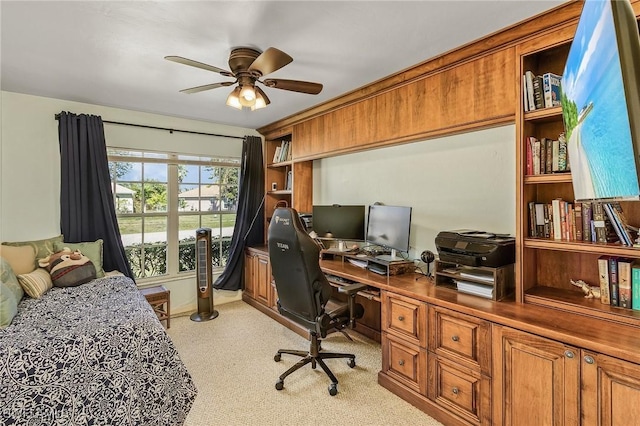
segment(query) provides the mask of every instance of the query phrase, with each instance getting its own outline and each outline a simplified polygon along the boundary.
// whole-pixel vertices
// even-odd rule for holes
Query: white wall
[[[199,121],[140,112],[1,91],[0,187],[0,241],[31,240],[45,238],[60,234],[60,207],[59,203],[60,171],[58,132],[58,123],[53,116],[62,111],[100,115],[105,120],[237,136],[258,135],[255,130],[222,125]],[[231,156],[241,156],[242,140],[146,129],[108,124],[104,124],[107,146],[138,149],[181,152],[206,155]],[[172,312],[196,310],[196,299],[195,280],[190,278],[164,284],[172,291]],[[216,291],[215,303],[239,299],[239,292]]]
[[[423,250],[430,250],[437,254],[434,240],[439,231],[466,228],[515,235],[515,125],[510,125],[480,131],[324,159],[314,161],[313,204],[372,204],[377,201],[389,205],[403,205],[413,207],[410,243],[411,247],[410,256],[417,259]]]

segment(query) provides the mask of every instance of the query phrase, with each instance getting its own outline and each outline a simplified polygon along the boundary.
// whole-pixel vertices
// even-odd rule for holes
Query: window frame
[[[199,185],[204,185],[201,181],[201,167],[229,167],[238,169],[238,179],[237,186],[239,195],[241,167],[241,157],[231,157],[209,156],[185,153],[156,151],[108,146],[107,151],[108,163],[119,162],[167,164],[167,212],[145,212],[143,207],[139,213],[120,213],[116,210],[116,217],[141,217],[143,225],[142,233],[144,233],[144,217],[161,216],[167,218],[166,269],[166,274],[135,278],[139,282],[151,282],[155,280],[167,280],[188,278],[196,274],[196,270],[180,271],[179,258],[180,254],[179,250],[180,216],[204,216],[206,212],[199,210],[195,212],[179,212],[179,191],[181,182],[178,182],[179,172],[179,165],[199,166]],[[237,216],[237,202],[234,210],[220,210],[211,213],[220,215],[220,223],[218,228],[221,242],[225,239],[222,232],[222,214],[233,214]],[[214,273],[221,272],[225,266],[212,266]],[[116,178],[111,181],[112,189],[120,181]],[[112,191],[113,201],[117,201],[115,191]],[[228,184],[216,184],[224,187]],[[232,240],[232,235],[227,238]],[[141,180],[145,177],[143,173]],[[221,264],[226,265],[225,261]]]

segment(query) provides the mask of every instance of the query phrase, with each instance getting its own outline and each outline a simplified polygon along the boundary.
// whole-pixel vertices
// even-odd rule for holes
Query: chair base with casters
[[[338,393],[337,388],[338,380],[323,360],[328,359],[340,359],[344,358],[348,359],[347,364],[350,368],[354,368],[356,364],[354,354],[329,352],[322,352],[320,337],[317,332],[310,332],[311,339],[309,351],[282,349],[278,350],[274,357],[274,361],[279,362],[282,354],[294,355],[303,358],[281,375],[275,385],[276,390],[282,390],[284,387],[284,379],[291,374],[306,365],[310,363],[313,370],[319,365],[331,381],[328,389],[331,396],[335,396]],[[353,327],[356,318],[363,316],[354,300],[357,292],[366,288],[368,286],[361,284],[352,284],[354,285],[344,286],[339,288],[339,292],[346,293],[349,297],[348,314],[349,322],[338,322],[334,328],[335,331],[340,331],[351,341],[351,337],[344,331],[345,326]],[[328,315],[338,318],[345,313],[344,309],[332,312]]]

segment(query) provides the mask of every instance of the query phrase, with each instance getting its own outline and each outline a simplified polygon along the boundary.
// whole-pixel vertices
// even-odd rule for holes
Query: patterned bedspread
[[[24,298],[11,325],[0,331],[0,425],[179,425],[183,423],[197,393],[196,389],[172,342],[149,305],[131,280],[125,277],[105,277],[77,287],[53,288],[40,299]]]

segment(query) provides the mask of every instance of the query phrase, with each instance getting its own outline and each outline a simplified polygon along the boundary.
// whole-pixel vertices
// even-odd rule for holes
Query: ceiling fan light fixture
[[[225,104],[236,109],[241,110],[242,110],[243,107],[240,101],[239,95],[240,93],[240,87],[236,87],[229,95]]]
[[[269,98],[267,96],[259,87],[255,87],[256,91],[256,102],[251,108],[252,111],[259,109],[265,108],[270,102]]]
[[[239,100],[242,106],[251,107],[255,105],[256,101],[256,91],[252,85],[243,85],[240,90],[239,95]]]

